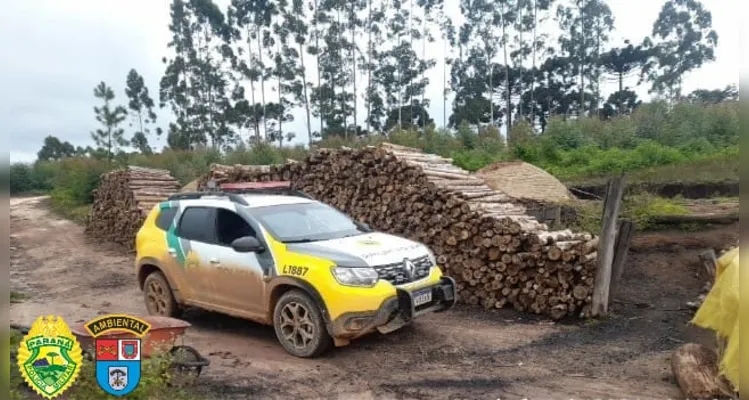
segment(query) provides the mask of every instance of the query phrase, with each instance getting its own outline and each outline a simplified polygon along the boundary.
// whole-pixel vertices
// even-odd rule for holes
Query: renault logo
[[[405,258],[403,262],[403,265],[405,273],[408,279],[411,280],[414,278],[415,272],[415,265],[409,259]]]

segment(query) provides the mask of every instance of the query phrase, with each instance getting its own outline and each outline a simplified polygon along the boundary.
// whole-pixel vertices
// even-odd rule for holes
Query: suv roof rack
[[[190,200],[213,196],[214,197],[225,197],[229,198],[232,202],[247,206],[249,203],[241,196],[235,193],[230,193],[219,191],[207,191],[203,192],[190,192],[180,193],[174,194],[168,197],[168,201]]]
[[[262,194],[285,195],[301,197],[310,199],[314,199],[303,191],[292,189],[290,181],[267,181],[265,182],[248,182],[226,183],[220,185],[221,191],[225,193],[246,194]]]

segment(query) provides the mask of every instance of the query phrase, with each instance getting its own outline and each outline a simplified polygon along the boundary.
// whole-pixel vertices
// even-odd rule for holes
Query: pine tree
[[[102,125],[102,129],[98,129],[90,134],[97,147],[105,149],[107,158],[110,163],[115,153],[119,153],[120,148],[128,145],[128,141],[123,137],[125,129],[119,128],[120,124],[127,118],[127,111],[124,107],[112,104],[115,98],[114,90],[102,81],[94,88],[94,96],[104,102],[101,107],[94,107],[94,111],[96,116],[96,120]]]

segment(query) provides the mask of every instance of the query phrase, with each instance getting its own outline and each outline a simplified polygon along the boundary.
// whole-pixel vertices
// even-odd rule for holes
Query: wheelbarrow
[[[141,339],[141,354],[143,358],[148,358],[155,354],[169,353],[171,360],[169,368],[170,378],[170,384],[177,386],[184,386],[193,383],[201,373],[203,368],[210,364],[209,360],[200,355],[198,351],[192,347],[181,344],[175,345],[177,339],[182,339],[186,329],[192,326],[188,322],[173,318],[157,316],[138,317],[150,324],[151,328]],[[95,338],[88,331],[83,323],[71,327],[71,331],[80,344],[84,355],[95,360]],[[115,339],[138,338],[134,334],[126,331],[111,331],[98,336],[96,338]]]

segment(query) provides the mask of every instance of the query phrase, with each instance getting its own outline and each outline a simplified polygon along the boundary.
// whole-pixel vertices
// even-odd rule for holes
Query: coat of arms
[[[135,317],[124,315],[108,315],[86,323],[86,329],[95,337],[95,344],[96,374],[97,382],[102,389],[109,394],[116,396],[124,396],[135,390],[141,379],[141,337],[147,333],[150,328],[148,323]],[[123,334],[133,337],[123,338]]]
[[[32,389],[44,398],[51,399],[59,395],[69,388],[76,381],[82,362],[82,351],[79,344],[62,318],[53,316],[38,317],[21,343],[18,354],[18,363],[21,374]]]

